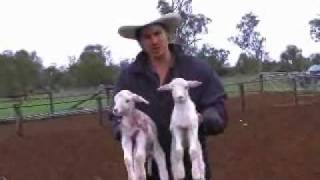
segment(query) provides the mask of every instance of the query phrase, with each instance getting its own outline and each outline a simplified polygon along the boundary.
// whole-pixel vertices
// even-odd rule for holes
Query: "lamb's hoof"
[[[203,173],[200,172],[196,169],[192,169],[192,179],[195,180],[205,180],[205,175],[204,177]]]

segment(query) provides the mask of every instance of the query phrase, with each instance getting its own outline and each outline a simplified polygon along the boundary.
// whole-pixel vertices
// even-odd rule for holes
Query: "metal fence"
[[[35,120],[79,114],[102,112],[108,109],[112,102],[112,94],[113,86],[110,85],[97,87],[95,93],[84,93],[75,95],[61,96],[57,96],[51,92],[47,92],[35,95],[31,97],[24,97],[24,96],[8,99],[4,99],[0,100],[0,123],[9,122],[20,119],[25,120]],[[270,74],[262,73],[254,79],[249,81],[245,81],[241,82],[224,84],[225,89],[229,97],[240,96],[241,104],[241,108],[244,112],[246,108],[246,95],[254,93],[277,92],[288,92],[292,93],[293,100],[295,104],[299,104],[299,97],[309,94],[318,94],[320,90],[320,81],[319,77],[309,76],[303,76],[296,74],[288,74],[282,73]]]
[[[237,96],[240,97],[242,111],[246,111],[246,96],[252,94],[275,93],[284,93],[291,94],[292,98],[292,102],[296,105],[304,101],[306,96],[320,96],[320,76],[317,76],[299,73],[261,73],[254,79],[249,81],[245,81],[236,83],[232,83],[224,84],[227,94],[231,97]],[[310,99],[309,97],[309,103],[314,103]]]
[[[13,120],[17,119],[20,115],[23,116],[23,119],[28,120],[42,119],[46,118],[64,116],[74,114],[97,112],[100,106],[104,108],[109,106],[111,102],[111,95],[108,89],[98,89],[96,92],[83,94],[64,96],[59,96],[51,92],[48,92],[39,94],[35,94],[31,96],[16,96],[18,97],[8,99],[8,98],[0,100],[0,122],[4,122]]]

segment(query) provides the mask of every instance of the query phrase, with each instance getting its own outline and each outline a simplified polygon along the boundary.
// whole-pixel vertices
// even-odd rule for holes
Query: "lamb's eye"
[[[129,100],[124,101],[127,103],[128,103],[131,101]]]

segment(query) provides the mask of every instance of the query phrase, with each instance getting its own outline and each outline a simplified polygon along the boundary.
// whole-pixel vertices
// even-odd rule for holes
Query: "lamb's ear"
[[[191,88],[197,87],[201,85],[203,83],[199,81],[188,81],[188,86]]]
[[[113,100],[115,103],[117,99],[118,99],[119,93],[118,93],[114,95]]]
[[[158,89],[158,91],[165,91],[173,89],[172,88],[171,84],[167,84],[160,86]]]
[[[133,100],[136,102],[142,102],[146,104],[149,104],[149,101],[145,100],[144,98],[140,96],[135,94],[134,96],[133,94]]]

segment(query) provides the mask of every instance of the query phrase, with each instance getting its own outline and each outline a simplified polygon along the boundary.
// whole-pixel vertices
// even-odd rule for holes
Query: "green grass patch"
[[[93,96],[89,95],[91,96],[68,97],[60,98],[54,98],[53,101],[53,105],[54,113],[65,112],[69,112],[75,110],[87,108],[88,109],[97,109],[98,105],[97,104],[96,96],[94,99],[89,99]],[[36,98],[30,98],[26,100],[21,104],[21,109],[23,116],[27,116],[41,114],[49,114],[51,113],[50,102],[49,98],[42,99]],[[0,119],[4,119],[9,117],[13,117],[15,116],[14,107],[13,109],[14,104],[15,104],[19,103],[15,101],[6,101],[0,100]],[[107,106],[107,98],[105,95],[101,95],[103,107]],[[73,107],[78,104],[74,109]],[[84,102],[80,104],[79,104],[80,102]]]
[[[89,90],[69,91],[64,91],[59,93],[53,94],[54,111],[55,113],[64,112],[68,112],[79,109],[97,109],[97,102],[96,98],[90,99],[95,92],[94,88]],[[227,93],[229,97],[239,96],[240,94],[239,84],[244,82],[245,93],[254,92],[259,92],[261,88],[261,85],[259,81],[259,75],[238,75],[230,77],[221,77],[222,82]],[[40,95],[37,95],[30,97],[23,101],[22,105],[21,110],[24,116],[34,115],[39,114],[47,114],[51,113],[50,108],[50,102],[48,94],[44,94]],[[293,81],[289,79],[278,79],[273,81],[265,80],[263,84],[263,90],[266,92],[276,92],[293,91]],[[15,116],[13,105],[18,101],[10,101],[10,99],[6,99],[2,98],[4,99],[0,99],[0,119],[2,119]],[[112,99],[107,99],[106,95],[101,95],[103,107],[109,106],[107,105],[112,103],[106,101],[112,101]],[[77,105],[79,105],[75,108],[71,108]],[[79,102],[84,102],[80,104]],[[298,86],[298,90],[300,90]]]

